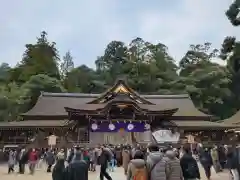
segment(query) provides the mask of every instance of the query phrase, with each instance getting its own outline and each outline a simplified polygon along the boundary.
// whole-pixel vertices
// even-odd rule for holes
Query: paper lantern
[[[115,125],[111,123],[110,122],[109,126],[108,126],[111,131],[115,130]]]
[[[128,130],[130,131],[134,129],[134,125],[130,123],[129,123],[127,127]]]
[[[97,130],[98,129],[98,125],[95,123],[94,122],[91,126],[92,131],[93,130]]]

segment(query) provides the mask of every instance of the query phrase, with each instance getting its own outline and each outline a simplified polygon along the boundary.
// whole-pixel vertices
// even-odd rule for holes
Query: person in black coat
[[[46,161],[48,166],[47,171],[47,172],[51,172],[51,169],[55,162],[55,155],[53,150],[49,150],[46,155]]]
[[[107,173],[108,161],[109,163],[111,159],[111,155],[109,150],[108,150],[104,147],[102,147],[101,150],[102,151],[100,156],[99,161],[101,167],[100,168],[100,180],[103,180],[105,176],[108,180],[112,180],[111,176]]]
[[[233,149],[232,149],[228,151],[227,156],[227,166],[229,169],[231,173],[234,180],[238,180],[239,178],[238,165],[239,167],[238,160],[235,153],[234,153]]]
[[[66,169],[65,176],[64,180],[88,180],[88,167],[87,163],[83,160],[81,160],[81,154],[78,150],[75,155],[75,157],[72,161],[68,166]]]
[[[52,176],[52,180],[65,180],[65,163],[64,165],[65,160],[63,159],[58,159],[56,164],[53,169]]]
[[[27,164],[28,160],[28,153],[24,150],[26,149],[21,149],[21,151],[19,153],[18,158],[19,168],[19,172],[20,174],[24,174],[25,172],[25,165]]]
[[[180,164],[182,169],[184,179],[200,179],[200,173],[197,162],[196,161],[192,156],[192,154],[190,148],[191,147],[184,147],[183,150],[184,150],[184,154],[180,160]]]
[[[210,179],[211,175],[211,168],[213,164],[210,152],[211,151],[207,148],[203,149],[200,153],[200,157],[199,155],[200,162],[202,165],[204,169],[207,179]]]
[[[226,156],[225,151],[223,146],[219,146],[218,149],[219,161],[222,169],[226,168],[225,167],[226,161]]]

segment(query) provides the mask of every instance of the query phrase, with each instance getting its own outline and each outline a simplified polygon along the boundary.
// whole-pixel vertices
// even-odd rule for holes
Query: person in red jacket
[[[29,153],[29,157],[28,158],[29,162],[29,166],[30,174],[34,174],[36,165],[37,164],[38,156],[36,150],[33,148]]]

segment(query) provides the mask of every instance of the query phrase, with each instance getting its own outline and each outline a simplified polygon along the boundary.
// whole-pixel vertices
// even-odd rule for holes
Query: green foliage
[[[38,75],[31,76],[31,78],[24,84],[22,86],[23,89],[27,89],[28,91],[28,96],[29,96],[31,100],[29,103],[28,107],[31,108],[36,103],[37,99],[41,93],[41,92],[45,91],[46,92],[54,92],[56,93],[65,92],[65,90],[62,85],[60,81],[58,79],[50,77],[46,75],[42,74],[38,74]]]
[[[74,67],[73,57],[71,55],[70,51],[68,51],[63,58],[63,60],[60,66],[60,69],[62,78],[64,78],[67,74],[67,73],[71,71]]]
[[[21,84],[27,81],[31,78],[32,75],[43,74],[59,79],[60,79],[60,75],[58,67],[59,58],[57,49],[56,49],[54,41],[53,43],[48,42],[47,37],[47,33],[43,31],[38,39],[36,44],[28,44],[26,45],[26,49],[23,55],[23,57],[20,63],[14,68],[13,68],[10,79]]]
[[[24,54],[22,59],[16,67],[10,68],[7,64],[3,63],[0,67],[0,121],[9,121],[19,119],[19,115],[33,107],[42,91],[49,92],[99,93],[104,92],[107,88],[111,87],[117,78],[121,77],[125,77],[132,88],[140,93],[147,94],[176,94],[189,93],[194,103],[198,108],[206,113],[220,117],[223,119],[228,117],[234,113],[240,108],[240,87],[239,83],[240,79],[240,43],[233,37],[226,37],[220,50],[212,48],[211,43],[207,42],[203,44],[190,45],[189,49],[177,65],[175,61],[170,54],[166,45],[159,43],[155,44],[145,41],[140,38],[133,39],[129,44],[119,41],[112,41],[106,47],[103,54],[95,59],[96,70],[83,65],[74,68],[73,58],[68,51],[61,61],[60,61],[55,43],[50,43],[47,39],[46,32],[42,32],[40,38],[37,38],[36,44],[27,44]],[[226,61],[227,66],[222,66],[211,61],[216,58],[221,59]]]
[[[91,69],[84,65],[74,68],[74,69],[68,73],[67,74],[65,79],[64,80],[64,87],[70,92],[81,93],[79,92],[85,93],[89,93],[96,92],[101,93],[99,92],[104,90],[104,89],[100,87],[98,83],[96,83],[97,77],[98,77],[94,70]],[[100,88],[97,88],[98,87]]]
[[[6,63],[2,63],[0,66],[0,84],[6,84],[8,81],[10,76],[11,66],[10,68],[9,64]]]
[[[1,90],[0,97],[0,121],[8,121],[17,120],[18,118],[19,112],[22,112],[26,110],[27,109],[26,105],[29,103],[30,99],[28,95],[28,91],[25,89],[21,87],[20,87],[15,83],[10,83],[0,87],[0,92]]]
[[[228,110],[230,109],[225,102],[231,97],[231,92],[229,88],[231,81],[229,78],[229,74],[226,68],[214,63],[208,62],[202,62],[196,63],[197,68],[188,75],[188,81],[186,82],[187,86],[187,90],[198,107],[205,112],[211,114],[216,114],[222,118],[226,118],[229,114]]]
[[[231,75],[230,71],[226,67],[212,62],[212,58],[217,58],[219,55],[219,51],[215,49],[211,49],[211,43],[206,43],[203,45],[190,45],[190,48],[180,62],[180,76],[184,77],[186,89],[191,96],[196,106],[206,113],[216,115],[222,118],[226,118],[233,114],[233,108],[229,102],[231,102],[232,93],[229,87],[232,83]],[[221,57],[224,55],[221,49]]]
[[[239,17],[240,13],[239,15],[240,11],[240,0],[234,0],[234,1],[229,7],[225,14],[226,14],[227,17],[233,26],[239,26],[240,24],[240,19]]]

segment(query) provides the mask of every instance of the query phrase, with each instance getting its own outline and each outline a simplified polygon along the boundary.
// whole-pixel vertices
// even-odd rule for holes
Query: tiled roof
[[[27,120],[25,121],[18,121],[4,122],[0,122],[0,128],[14,128],[31,127],[31,128],[34,127],[38,128],[45,127],[62,127],[67,126],[71,123],[67,120]]]
[[[109,97],[113,100],[117,100],[121,99],[128,98],[127,102],[131,99],[138,103],[140,108],[146,109],[150,111],[162,111],[167,110],[178,109],[176,113],[172,116],[180,117],[178,116],[198,117],[200,121],[204,117],[209,118],[210,116],[205,114],[197,109],[188,95],[185,94],[181,95],[143,95],[139,94],[129,87],[125,81],[119,78],[114,85],[105,92],[101,94],[93,94],[71,93],[42,93],[34,107],[22,116],[37,116],[41,117],[58,116],[68,116],[67,112],[65,111],[65,107],[73,108],[78,109],[78,108],[87,109],[92,109],[92,110],[103,107],[105,105],[101,103],[107,103],[112,100],[108,101]],[[120,97],[123,92],[124,96]]]
[[[36,104],[33,108],[23,115],[30,116],[66,116],[67,112],[65,111],[64,107],[68,107],[89,106],[85,104],[97,98],[101,94],[85,94],[65,93],[42,93],[38,100]],[[201,112],[196,108],[188,95],[142,95],[140,96],[158,106],[154,106],[163,109],[173,109],[178,108],[178,111],[173,116],[197,116],[202,117],[207,115]]]
[[[186,128],[191,128],[191,130],[195,129],[198,130],[198,129],[200,130],[205,128],[210,129],[212,128],[213,130],[216,129],[220,130],[221,129],[226,129],[233,128],[237,127],[233,125],[229,125],[221,123],[208,121],[200,121],[196,120],[192,121],[188,120],[173,120],[170,122],[172,122],[177,125],[175,126]]]

